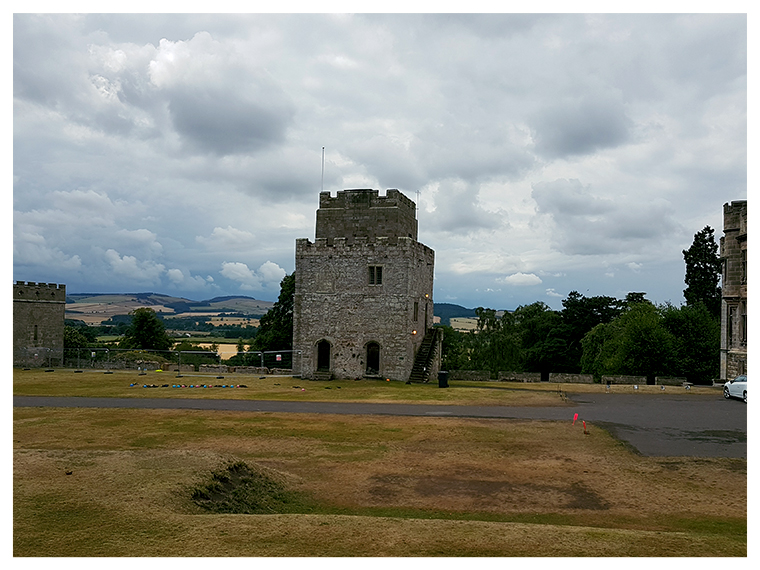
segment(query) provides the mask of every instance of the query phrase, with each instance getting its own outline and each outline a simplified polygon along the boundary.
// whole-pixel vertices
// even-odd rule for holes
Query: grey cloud
[[[224,155],[255,151],[283,141],[286,129],[292,120],[293,110],[282,93],[277,93],[274,88],[267,86],[263,97],[259,100],[251,100],[243,94],[235,93],[227,89],[197,88],[179,88],[170,96],[169,109],[173,125],[179,134],[185,137],[192,147],[219,155]]]
[[[472,185],[455,180],[446,180],[440,184],[435,199],[435,212],[431,215],[433,227],[439,231],[454,234],[469,234],[484,230],[488,231],[508,226],[508,218],[506,212],[494,212],[483,209],[478,202],[478,189]]]
[[[547,158],[558,158],[568,156],[588,154],[601,149],[617,147],[629,140],[632,122],[626,115],[624,107],[620,101],[591,97],[573,98],[543,109],[534,115],[530,121],[534,139],[536,152]]]
[[[616,254],[641,251],[658,243],[664,238],[680,233],[681,228],[673,218],[675,211],[666,200],[646,201],[634,201],[627,197],[621,197],[614,200],[595,196],[577,180],[556,180],[550,183],[537,183],[533,185],[532,196],[538,207],[538,212],[550,216],[553,222],[552,243],[559,252],[571,255],[591,255]]]

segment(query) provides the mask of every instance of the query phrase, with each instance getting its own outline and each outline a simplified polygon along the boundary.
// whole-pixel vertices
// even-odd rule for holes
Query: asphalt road
[[[13,407],[75,407],[212,410],[291,413],[411,416],[557,420],[572,422],[574,414],[579,413],[576,424],[586,420],[590,432],[597,426],[603,427],[647,456],[682,456],[747,458],[747,407],[743,402],[725,399],[717,392],[715,396],[696,395],[622,394],[569,394],[569,407],[525,407],[389,404],[334,402],[305,402],[156,398],[98,398],[13,396]]]

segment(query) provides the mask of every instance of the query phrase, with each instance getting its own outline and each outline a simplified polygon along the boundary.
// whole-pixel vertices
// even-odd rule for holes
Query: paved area
[[[418,416],[556,420],[572,422],[574,414],[578,412],[578,420],[606,428],[617,437],[627,442],[645,456],[682,456],[747,458],[747,407],[743,402],[725,399],[717,392],[715,396],[640,394],[570,394],[568,407],[525,407],[358,403],[338,402],[297,402],[275,401],[159,398],[98,398],[13,396],[14,407],[74,407],[219,410],[257,412]]]

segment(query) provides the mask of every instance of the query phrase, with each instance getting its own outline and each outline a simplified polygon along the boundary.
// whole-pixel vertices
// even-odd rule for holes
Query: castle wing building
[[[433,295],[434,251],[417,240],[417,222],[414,202],[395,189],[388,189],[385,196],[372,189],[339,190],[334,198],[329,192],[322,192],[316,216],[315,241],[296,239],[294,318],[294,348],[300,355],[302,377],[309,379],[342,379],[375,378],[405,381],[427,381],[440,367],[440,336],[433,326]]]
[[[723,262],[721,323],[721,346],[720,379],[725,381],[747,372],[747,200],[724,203],[724,235],[720,240],[720,255]]]

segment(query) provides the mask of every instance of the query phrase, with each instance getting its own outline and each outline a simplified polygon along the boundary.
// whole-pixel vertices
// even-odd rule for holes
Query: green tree
[[[621,315],[609,323],[603,323],[593,328],[583,339],[582,372],[591,373],[598,379],[603,375],[624,374],[646,376],[652,382],[655,375],[672,375],[674,360],[675,336],[663,326],[662,310],[646,300],[627,307]]]
[[[80,348],[84,348],[88,347],[90,343],[87,337],[80,331],[79,327],[65,325],[63,339],[64,349]]]
[[[606,296],[586,297],[573,290],[562,302],[563,308],[561,313],[563,328],[561,336],[566,344],[564,361],[556,365],[566,372],[579,372],[581,368],[581,361],[584,350],[581,340],[597,325],[608,323],[620,315],[626,303],[614,298]]]
[[[280,292],[278,300],[268,312],[261,317],[259,328],[251,348],[261,351],[272,350],[291,350],[293,343],[293,308],[295,288],[295,272],[284,277],[280,284]]]
[[[702,231],[695,233],[693,242],[688,250],[683,250],[684,259],[686,267],[685,282],[687,286],[683,293],[687,306],[694,306],[702,302],[715,318],[720,318],[721,298],[721,289],[718,285],[722,266],[714,236],[714,230],[707,225]]]
[[[544,302],[536,302],[529,305],[518,307],[514,312],[514,319],[520,338],[522,353],[523,370],[531,372],[540,372],[547,379],[550,372],[563,371],[565,356],[567,348],[567,341],[565,337],[566,329],[563,324],[561,316],[558,312],[551,310]]]
[[[702,302],[694,306],[682,306],[678,308],[668,305],[663,309],[663,325],[675,338],[673,375],[685,377],[694,384],[711,384],[713,379],[719,377],[720,355],[720,323],[710,313]]]
[[[130,312],[131,322],[125,333],[123,340],[119,344],[119,348],[151,350],[168,350],[172,347],[173,342],[166,332],[163,322],[157,317],[155,312],[151,308],[143,307]]]
[[[498,319],[495,310],[478,307],[475,312],[478,317],[477,332],[473,331],[467,334],[470,369],[488,370],[495,375],[500,371],[511,371],[520,370],[521,364],[521,355],[520,338],[514,323],[513,313],[506,312]]]
[[[435,325],[436,328],[440,328],[443,332],[442,345],[442,355],[441,370],[453,370],[466,369],[469,361],[464,340],[464,334],[447,325]]]

